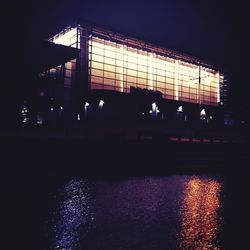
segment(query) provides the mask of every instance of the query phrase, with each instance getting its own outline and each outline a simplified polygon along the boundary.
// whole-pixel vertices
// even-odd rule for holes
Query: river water
[[[0,190],[1,204],[0,208],[1,234],[0,249],[63,250],[125,250],[156,249],[163,250],[188,249],[223,249],[242,250],[249,249],[248,235],[249,199],[249,174],[247,162],[236,157],[232,157],[225,161],[233,152],[215,164],[201,157],[192,165],[194,161],[187,161],[185,157],[174,157],[183,160],[174,164],[169,160],[170,152],[166,157],[163,151],[156,155],[163,155],[160,161],[157,157],[141,160],[141,156],[134,161],[122,159],[123,155],[130,155],[125,149],[114,159],[110,160],[109,155],[105,153],[101,154],[100,150],[89,158],[90,165],[86,167],[81,147],[77,147],[77,153],[71,154],[58,161],[62,155],[60,147],[55,155],[53,150],[60,144],[51,146],[44,157],[46,147],[40,147],[31,159],[27,162],[27,154],[32,152],[32,148],[18,147],[22,150],[16,158],[6,154],[6,161],[1,165],[5,170],[0,178]],[[158,174],[145,174],[151,172],[157,173],[156,167],[169,169]],[[143,152],[143,156],[151,155],[151,150]],[[110,161],[113,165],[107,171]],[[79,161],[73,160],[76,154]],[[207,163],[205,168],[202,161]],[[65,149],[65,155],[69,152]]]
[[[248,241],[247,219],[249,214],[247,206],[248,202],[248,178],[246,174],[236,174],[213,174],[180,174],[164,176],[154,176],[107,178],[74,177],[38,179],[5,177],[0,184],[9,191],[2,195],[1,216],[1,222],[4,229],[3,242],[8,246],[1,249],[59,249],[63,250],[88,249],[171,249],[244,249]]]
[[[224,181],[221,176],[213,175],[176,175],[164,177],[131,177],[112,180],[83,178],[67,180],[54,192],[53,201],[47,221],[47,236],[49,249],[198,249],[223,249],[224,245],[225,225],[225,198]]]

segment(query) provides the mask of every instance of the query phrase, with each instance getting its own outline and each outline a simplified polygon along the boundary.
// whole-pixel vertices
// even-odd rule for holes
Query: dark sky
[[[247,35],[250,11],[246,3],[238,1],[217,1],[213,0],[207,1],[171,1],[167,0],[163,1],[133,1],[129,0],[125,1],[102,1],[94,0],[84,1],[76,0],[34,1],[30,2],[26,0],[22,1],[10,1],[4,0],[2,4],[6,7],[3,14],[3,21],[12,28],[6,32],[18,31],[19,37],[22,43],[26,44],[30,42],[35,38],[39,38],[46,39],[69,24],[73,22],[79,17],[83,18],[100,25],[164,46],[178,51],[187,53],[208,61],[220,67],[223,71],[229,75],[233,93],[235,93],[233,99],[235,103],[242,101],[247,98],[246,91],[244,91],[248,81],[245,77],[244,70],[247,70],[246,65],[246,53],[248,44]],[[240,97],[245,94],[244,98]]]

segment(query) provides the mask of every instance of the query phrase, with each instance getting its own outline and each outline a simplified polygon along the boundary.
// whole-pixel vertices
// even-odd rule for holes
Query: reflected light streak
[[[57,198],[57,205],[53,213],[54,215],[52,221],[53,229],[52,244],[50,249],[63,249],[67,250],[76,249],[81,249],[81,241],[88,232],[89,229],[94,218],[92,210],[92,197],[91,197],[87,181],[83,180],[70,180],[61,190]]]
[[[205,249],[220,249],[218,242],[218,233],[220,226],[220,219],[218,215],[218,210],[221,206],[220,197],[221,188],[221,184],[217,181],[197,178],[194,178],[186,183],[184,194],[184,198],[182,206],[181,231],[179,236],[180,244],[180,249],[192,249],[196,250]]]

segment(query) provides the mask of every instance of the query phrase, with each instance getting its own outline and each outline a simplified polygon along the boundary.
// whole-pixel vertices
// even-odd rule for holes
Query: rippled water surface
[[[72,179],[64,182],[54,193],[54,202],[48,217],[47,232],[50,249],[176,249],[222,249],[221,236],[223,229],[224,214],[223,181],[220,177],[197,175],[199,176],[177,175],[166,177],[131,177],[113,180],[101,179]]]

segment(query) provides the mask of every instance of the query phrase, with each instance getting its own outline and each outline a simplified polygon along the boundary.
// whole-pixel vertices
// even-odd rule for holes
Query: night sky
[[[249,103],[245,89],[248,83],[245,73],[247,61],[247,34],[249,17],[250,11],[246,3],[238,1],[217,1],[213,0],[209,1],[134,1],[129,0],[125,1],[100,1],[96,0],[86,1],[75,0],[67,1],[63,0],[59,1],[9,1],[5,0],[1,2],[4,7],[2,16],[7,39],[5,42],[9,40],[8,44],[15,44],[16,53],[22,55],[23,48],[37,39],[47,39],[60,30],[80,17],[101,26],[120,32],[182,52],[196,56],[217,66],[228,75],[231,83],[232,103],[238,107],[241,111],[246,109],[246,105]],[[13,40],[17,41],[17,35],[19,40],[18,45]]]

